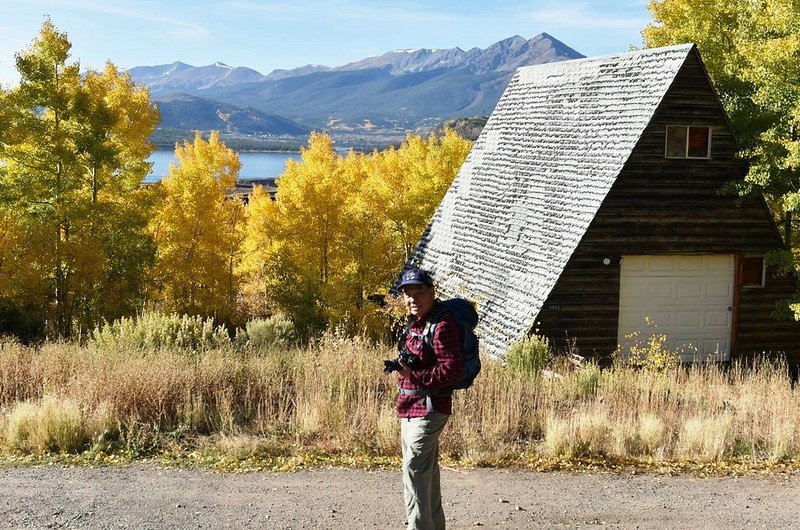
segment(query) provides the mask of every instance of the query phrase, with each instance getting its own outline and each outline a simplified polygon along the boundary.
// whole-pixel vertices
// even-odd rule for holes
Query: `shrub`
[[[656,415],[648,412],[642,415],[639,421],[638,434],[641,446],[641,452],[646,455],[655,455],[657,451],[666,444],[666,428],[663,420]]]
[[[8,446],[17,451],[34,452],[78,452],[88,447],[93,437],[103,433],[110,422],[107,410],[103,410],[97,418],[88,418],[84,415],[78,402],[72,399],[47,396],[38,402],[21,402],[16,404],[10,412],[5,428],[5,439]]]
[[[624,355],[618,350],[614,355],[616,361],[631,367],[659,371],[667,370],[678,365],[680,360],[680,352],[670,350],[666,345],[667,336],[656,331],[656,326],[651,317],[645,317],[645,323],[654,330],[650,336],[642,340],[638,338],[638,331],[625,337],[634,339],[634,343],[630,345],[629,353]]]
[[[505,358],[505,364],[512,373],[519,376],[526,375],[536,375],[552,360],[552,352],[550,348],[549,342],[546,338],[535,335],[532,335],[512,345],[507,352]]]
[[[172,314],[165,314],[154,312],[131,318],[123,317],[110,323],[104,323],[92,332],[90,342],[101,350],[169,350],[204,351],[213,349],[230,347],[232,343],[225,326],[215,326],[212,318]]]
[[[594,361],[590,361],[576,371],[576,386],[578,391],[578,395],[584,397],[588,397],[595,394],[600,379],[601,371],[599,365]]]
[[[255,319],[248,322],[245,327],[245,331],[237,336],[237,342],[243,343],[257,350],[274,349],[286,349],[296,345],[298,339],[296,330],[294,324],[286,317],[280,313],[265,319]]]
[[[544,440],[543,441],[543,455],[551,457],[557,457],[567,454],[571,440],[570,432],[571,434],[570,424],[568,420],[556,417],[549,417],[546,423]]]
[[[574,439],[572,451],[576,455],[602,455],[609,451],[609,447],[612,434],[612,423],[608,413],[602,406],[588,408],[587,410],[577,412],[573,419],[575,424],[574,433]]]
[[[722,458],[726,453],[733,423],[733,417],[729,414],[712,414],[710,415],[698,415],[686,419],[679,434],[677,452],[679,456],[706,461],[713,461]]]

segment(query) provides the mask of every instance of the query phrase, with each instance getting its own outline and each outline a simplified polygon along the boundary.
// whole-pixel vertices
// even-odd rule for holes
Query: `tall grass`
[[[242,455],[299,455],[322,451],[359,457],[390,457],[398,455],[398,423],[394,417],[395,380],[382,374],[382,359],[392,356],[390,349],[330,336],[310,346],[281,349],[226,346],[194,350],[161,346],[147,349],[138,344],[91,342],[83,345],[59,343],[30,348],[10,341],[0,343],[0,451],[21,453],[74,452],[96,449],[153,453],[169,443],[190,447],[202,439],[217,439],[220,450]],[[729,368],[706,364],[650,370],[620,364],[604,371],[591,364],[579,369],[554,367],[564,377],[544,379],[537,371],[515,370],[485,359],[483,371],[471,389],[455,393],[454,414],[443,438],[443,453],[452,460],[482,465],[545,458],[607,457],[651,461],[715,461],[734,459],[767,462],[800,457],[800,399],[782,366],[765,362],[748,367],[736,364]]]

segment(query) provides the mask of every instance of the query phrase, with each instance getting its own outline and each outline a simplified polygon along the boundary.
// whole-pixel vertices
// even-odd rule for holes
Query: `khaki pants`
[[[445,530],[445,519],[441,499],[439,461],[439,437],[449,418],[447,414],[433,411],[423,418],[401,418],[401,438],[403,458],[403,482],[406,507],[408,530]]]

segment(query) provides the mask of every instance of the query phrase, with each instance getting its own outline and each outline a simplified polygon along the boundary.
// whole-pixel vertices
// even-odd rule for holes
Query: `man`
[[[440,530],[445,528],[445,518],[441,501],[439,461],[439,437],[452,411],[451,386],[461,378],[463,370],[461,355],[461,333],[458,323],[447,313],[441,313],[431,276],[424,270],[414,268],[404,271],[399,285],[409,314],[409,325],[402,344],[412,356],[410,362],[398,361],[401,368],[396,375],[400,393],[397,399],[397,412],[401,422],[401,436],[403,459],[403,480],[408,528],[415,530]],[[435,317],[432,341],[424,340]]]

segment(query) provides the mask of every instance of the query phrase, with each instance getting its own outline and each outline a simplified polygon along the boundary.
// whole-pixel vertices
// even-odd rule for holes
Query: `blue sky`
[[[471,0],[455,2],[443,0],[335,0],[324,2],[285,0],[115,0],[0,0],[0,84],[7,87],[17,82],[13,54],[29,46],[47,14],[59,30],[66,32],[73,45],[71,59],[80,61],[82,68],[101,68],[107,59],[121,68],[167,64],[179,60],[199,67],[220,61],[233,66],[247,66],[265,74],[277,68],[292,68],[309,64],[336,66],[396,49],[421,48],[482,48],[515,34],[530,38],[545,31],[588,57],[627,51],[631,45],[642,46],[641,29],[651,20],[644,0],[511,0],[503,1]]]

